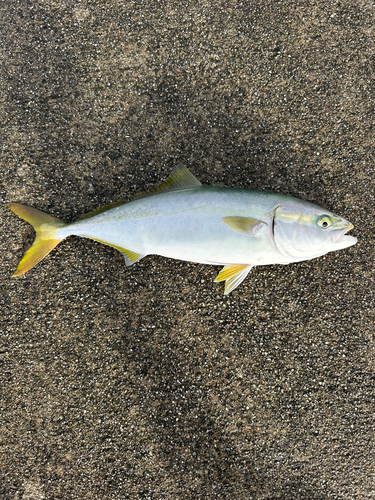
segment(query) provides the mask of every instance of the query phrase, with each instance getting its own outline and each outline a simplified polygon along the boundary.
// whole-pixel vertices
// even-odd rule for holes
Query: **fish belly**
[[[197,217],[171,215],[154,220],[149,224],[142,225],[139,234],[143,241],[145,253],[152,253],[176,259],[202,263],[258,263],[260,258],[264,258],[265,254],[274,254],[275,250],[270,240],[267,228],[260,234],[256,236],[241,234],[234,230],[222,221],[222,216],[195,216]]]

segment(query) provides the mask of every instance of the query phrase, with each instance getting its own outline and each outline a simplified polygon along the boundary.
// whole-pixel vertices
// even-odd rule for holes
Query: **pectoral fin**
[[[254,265],[248,264],[229,264],[224,267],[217,276],[214,281],[216,282],[225,281],[225,288],[224,295],[228,294],[236,288],[246,277],[253,266]]]
[[[222,218],[223,222],[224,222],[237,232],[246,234],[257,235],[260,229],[266,225],[266,223],[257,219],[252,218],[248,217],[234,216],[230,216]]]

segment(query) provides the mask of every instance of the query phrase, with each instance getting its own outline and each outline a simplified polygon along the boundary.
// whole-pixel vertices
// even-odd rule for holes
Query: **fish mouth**
[[[354,227],[352,223],[348,223],[348,225],[343,229],[333,231],[331,237],[334,244],[338,245],[342,248],[347,248],[345,247],[351,246],[357,243],[357,238],[353,236],[346,234]]]

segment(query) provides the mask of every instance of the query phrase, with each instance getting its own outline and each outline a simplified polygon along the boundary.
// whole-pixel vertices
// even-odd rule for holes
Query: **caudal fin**
[[[24,274],[33,267],[47,255],[63,238],[56,238],[56,231],[67,224],[57,218],[51,216],[34,208],[15,203],[8,203],[7,207],[11,209],[14,213],[32,225],[36,233],[36,236],[33,244],[24,256],[13,276],[18,276]]]

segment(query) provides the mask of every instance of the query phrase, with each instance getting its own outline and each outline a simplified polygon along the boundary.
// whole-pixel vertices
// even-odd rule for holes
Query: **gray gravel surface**
[[[0,5],[0,216],[1,220],[0,369],[0,499],[104,499],[346,500],[375,498],[374,467],[374,180],[375,6],[371,0],[312,1],[278,0],[227,1],[16,1],[4,0]],[[15,280],[10,277],[34,236],[32,228],[12,214],[3,204],[10,201],[31,205],[68,221],[106,203],[127,199],[165,179],[178,162],[184,162],[203,183],[277,191],[318,203],[354,222],[358,245],[316,260],[287,266],[257,267],[234,293],[223,298],[223,284],[212,283],[220,268],[150,256],[128,269],[118,251],[89,240],[69,238],[28,274]]]

